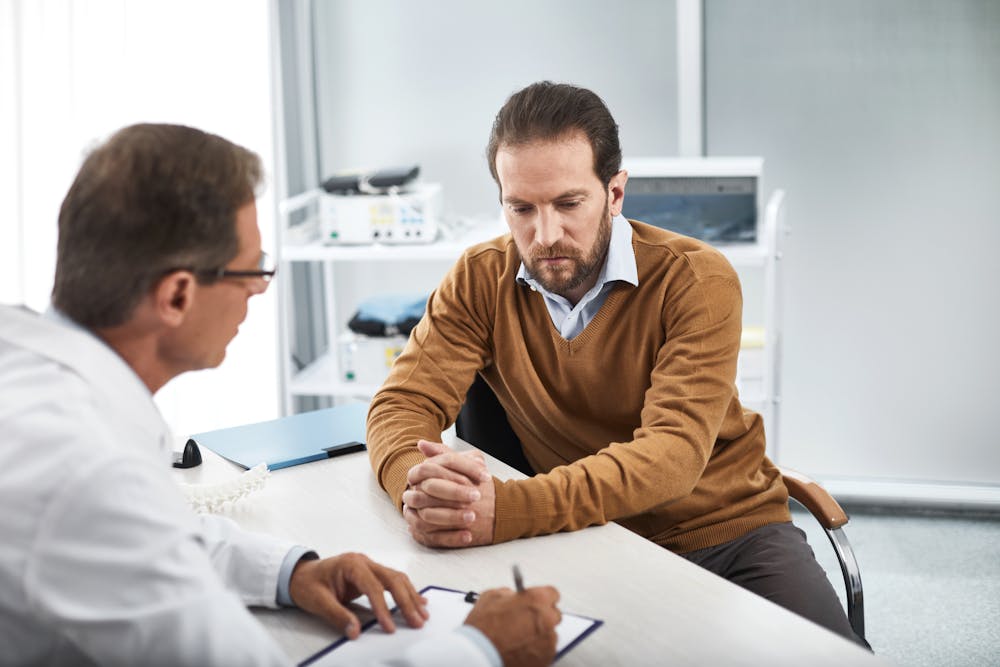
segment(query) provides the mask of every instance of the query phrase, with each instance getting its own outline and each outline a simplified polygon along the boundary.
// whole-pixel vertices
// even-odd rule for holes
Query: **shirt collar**
[[[623,281],[638,287],[637,267],[632,244],[632,229],[630,224],[623,215],[613,216],[612,223],[611,236],[607,255],[598,278],[597,285],[602,286],[610,282]],[[516,276],[516,280],[518,284],[532,287],[548,295],[548,293],[530,274],[522,261]]]

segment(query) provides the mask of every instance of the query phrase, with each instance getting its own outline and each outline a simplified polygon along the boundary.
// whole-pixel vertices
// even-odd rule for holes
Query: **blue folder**
[[[247,470],[263,461],[271,471],[365,449],[367,403],[350,403],[329,408],[299,414],[279,419],[195,434],[189,437],[200,446],[206,447]]]

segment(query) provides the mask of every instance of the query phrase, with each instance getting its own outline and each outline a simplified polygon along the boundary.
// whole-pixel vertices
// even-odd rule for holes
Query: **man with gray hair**
[[[0,307],[0,570],[0,662],[6,665],[284,665],[290,661],[245,606],[295,606],[318,616],[354,640],[361,624],[345,603],[364,594],[381,626],[391,633],[395,627],[383,593],[389,591],[409,625],[420,628],[428,616],[424,601],[406,575],[352,553],[324,559],[303,547],[243,530],[223,516],[196,516],[186,505],[169,471],[173,440],[151,396],[172,378],[186,371],[218,366],[247,313],[249,298],[265,291],[276,271],[262,250],[254,197],[263,172],[257,155],[222,138],[185,126],[142,124],[121,129],[86,158],[60,209],[57,265],[51,308],[43,317],[18,308]],[[554,655],[558,592],[545,586],[516,594],[508,590],[487,591],[461,628],[439,640],[420,642],[392,664],[441,665],[547,664]]]

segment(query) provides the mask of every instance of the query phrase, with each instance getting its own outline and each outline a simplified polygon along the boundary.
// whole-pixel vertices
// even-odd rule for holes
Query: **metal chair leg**
[[[838,527],[833,529],[824,529],[837,555],[847,592],[847,609],[849,622],[856,635],[864,641],[865,639],[864,598],[860,571],[852,548],[846,535],[842,529]]]

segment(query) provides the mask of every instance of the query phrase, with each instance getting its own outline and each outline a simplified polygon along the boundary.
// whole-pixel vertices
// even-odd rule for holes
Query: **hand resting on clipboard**
[[[600,625],[602,621],[565,613],[550,621],[555,627],[555,641],[547,644],[529,641],[537,627],[533,610],[504,608],[503,599],[520,595],[508,589],[490,590],[477,597],[466,592],[429,585],[420,592],[427,600],[427,607],[430,617],[421,629],[412,629],[404,623],[397,624],[396,633],[387,633],[373,621],[365,625],[359,638],[353,641],[342,639],[304,661],[302,666],[327,667],[346,665],[467,665],[459,656],[445,654],[445,640],[468,620],[490,637],[506,665],[547,665],[562,656]],[[558,595],[553,588],[529,588],[523,595],[545,590],[547,595]],[[476,609],[482,609],[484,617],[477,617]]]

